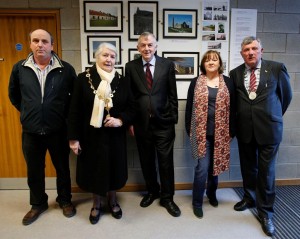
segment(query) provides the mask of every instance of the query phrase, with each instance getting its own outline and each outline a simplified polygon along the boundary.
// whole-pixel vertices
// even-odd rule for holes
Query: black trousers
[[[26,133],[22,132],[22,147],[27,166],[28,185],[30,190],[30,203],[33,208],[44,207],[48,202],[48,196],[45,191],[45,158],[47,150],[50,152],[51,159],[56,171],[57,178],[56,182],[58,195],[56,201],[61,205],[71,202],[71,184],[69,164],[69,153],[70,151],[66,134],[66,130],[63,130],[54,134],[46,135],[41,135]]]
[[[275,191],[275,165],[279,144],[269,145],[259,145],[256,141],[254,137],[250,143],[244,143],[239,140],[238,141],[240,159],[242,178],[243,178],[244,198],[245,201],[252,203],[252,202],[256,203],[258,213],[260,217],[272,218],[274,213]]]
[[[171,125],[167,127],[158,125],[154,122],[150,121],[149,127],[147,131],[142,134],[135,131],[136,140],[140,158],[141,166],[147,189],[149,193],[158,194],[159,192],[161,196],[161,200],[173,200],[174,190],[174,165],[173,152],[175,137],[175,126]],[[158,182],[158,177],[156,163],[156,156],[157,158],[157,162],[160,179],[160,185]]]

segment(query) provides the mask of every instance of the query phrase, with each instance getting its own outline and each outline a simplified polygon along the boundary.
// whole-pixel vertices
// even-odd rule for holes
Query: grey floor
[[[62,215],[62,211],[55,202],[56,190],[46,190],[49,197],[49,209],[39,217],[37,221],[28,226],[23,226],[21,222],[23,217],[30,208],[28,204],[29,190],[0,190],[0,237],[3,239],[41,239],[45,238],[64,239],[108,238],[111,239],[179,239],[194,238],[211,239],[253,239],[268,238],[262,231],[259,223],[249,210],[242,212],[237,212],[233,210],[233,205],[240,199],[232,189],[218,189],[217,194],[219,205],[218,209],[210,206],[206,198],[204,204],[204,217],[200,220],[193,215],[191,203],[191,191],[188,190],[176,191],[175,200],[182,212],[181,216],[177,218],[170,216],[164,208],[159,205],[158,199],[149,208],[142,208],[138,205],[142,197],[140,192],[118,192],[119,202],[123,210],[123,218],[119,220],[113,218],[106,209],[99,221],[97,225],[91,225],[88,219],[92,202],[90,194],[80,193],[73,194],[73,200],[77,208],[77,214],[72,218],[66,218]]]

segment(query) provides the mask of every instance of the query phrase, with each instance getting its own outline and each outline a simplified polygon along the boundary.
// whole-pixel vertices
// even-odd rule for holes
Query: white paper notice
[[[230,45],[230,64],[229,71],[233,69],[243,63],[243,60],[240,54],[242,40],[247,36],[256,36],[257,16],[257,10],[255,9],[233,9],[235,8],[231,9],[231,22]]]

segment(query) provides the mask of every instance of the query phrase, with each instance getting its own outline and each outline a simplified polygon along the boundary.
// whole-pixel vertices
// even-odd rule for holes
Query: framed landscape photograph
[[[116,65],[120,65],[121,63],[121,36],[87,36],[87,47],[88,63],[90,64],[94,64],[96,61],[95,56],[95,52],[99,45],[104,42],[110,43],[116,47],[118,51],[117,54]]]
[[[84,32],[123,32],[123,1],[84,1]]]
[[[185,9],[187,10],[169,9],[163,9],[163,37],[166,38],[197,38],[197,30],[198,12],[197,10]]]
[[[128,61],[129,61],[139,58],[141,55],[139,51],[135,48],[129,48],[128,51]]]
[[[199,74],[199,53],[197,52],[162,52],[162,56],[169,59],[173,61],[175,65],[175,69],[176,79],[181,80],[190,80],[198,76]]]
[[[129,35],[128,39],[131,40],[137,40],[140,34],[147,31],[153,33],[156,37],[158,41],[158,1],[145,1],[139,2],[133,1],[129,1],[128,4],[128,23]]]

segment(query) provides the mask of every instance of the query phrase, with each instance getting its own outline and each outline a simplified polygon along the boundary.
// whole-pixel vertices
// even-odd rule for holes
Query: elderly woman
[[[96,224],[100,217],[102,197],[107,196],[108,204],[111,213],[114,218],[119,219],[122,217],[122,211],[120,206],[117,201],[116,191],[124,186],[128,178],[127,169],[126,132],[127,127],[131,122],[134,116],[134,103],[128,80],[117,73],[114,67],[117,57],[117,52],[116,47],[108,43],[101,43],[95,53],[96,64],[82,73],[78,74],[78,79],[74,86],[74,90],[69,115],[68,130],[69,146],[77,156],[77,173],[76,178],[78,186],[84,190],[93,193],[93,205],[90,214],[89,219],[92,224]]]
[[[217,207],[218,203],[216,192],[218,185],[218,175],[229,168],[230,150],[230,140],[235,134],[235,114],[234,89],[233,82],[227,77],[222,74],[224,69],[220,53],[214,50],[209,50],[203,56],[200,67],[201,71],[201,75],[191,81],[187,97],[185,121],[186,130],[191,142],[192,155],[196,162],[193,187],[193,210],[196,217],[203,218],[203,212],[202,207],[206,181],[207,179],[207,188],[206,192],[209,202],[212,206]]]

